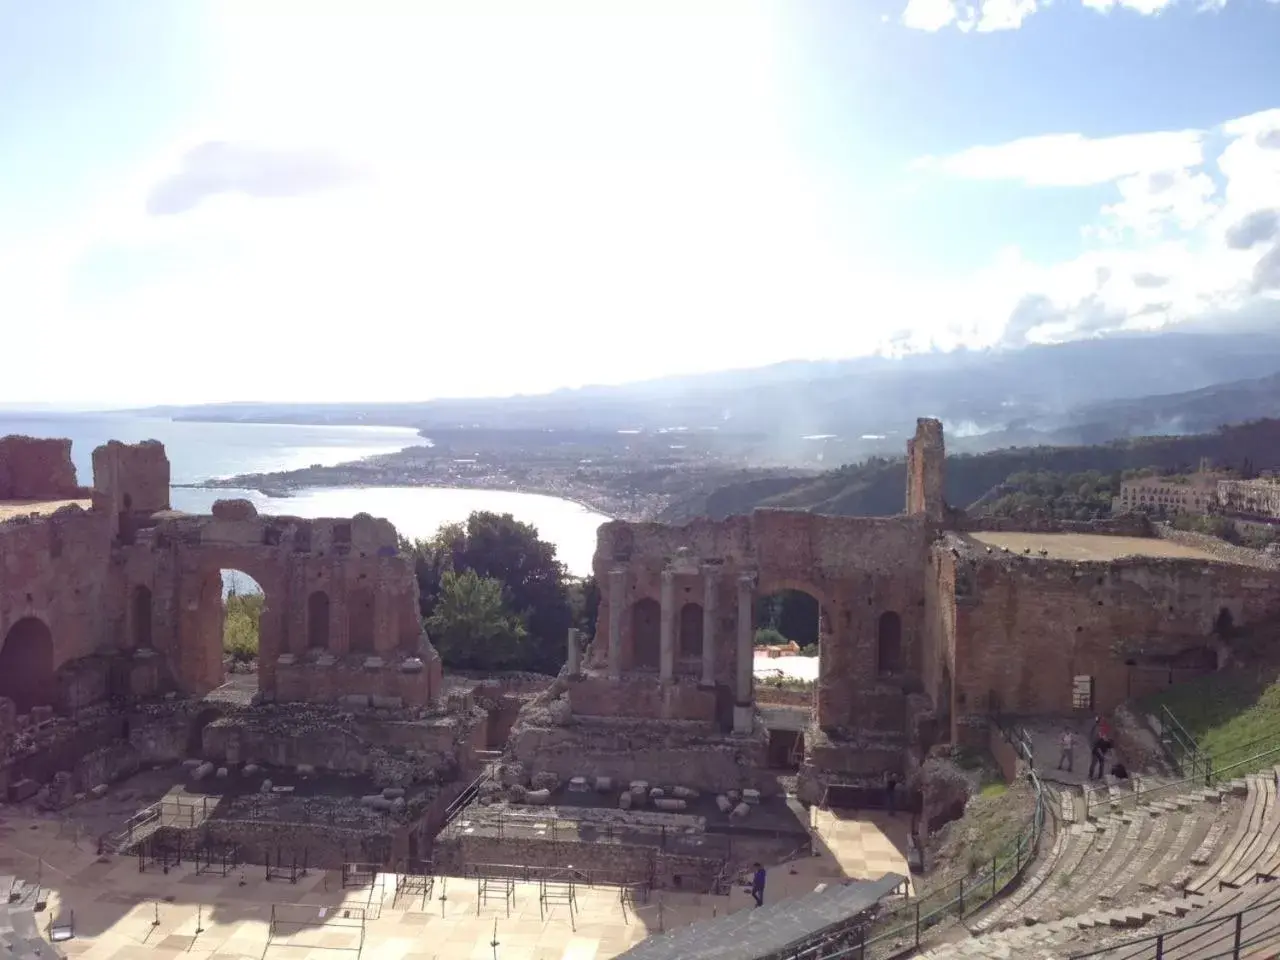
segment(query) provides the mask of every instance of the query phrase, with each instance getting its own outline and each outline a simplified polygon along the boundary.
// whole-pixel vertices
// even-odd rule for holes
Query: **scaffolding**
[[[490,899],[500,898],[504,904],[508,918],[515,900],[515,892],[516,882],[513,878],[507,877],[478,876],[477,881],[477,892],[476,911],[479,916],[481,905],[487,905]]]
[[[235,845],[216,844],[207,840],[204,845],[198,848],[195,853],[195,870],[196,874],[229,876],[242,861],[239,848]]]
[[[291,850],[287,858],[282,848],[277,848],[275,852],[275,861],[273,865],[270,850],[265,854],[265,877],[267,881],[282,879],[286,879],[291,883],[296,883],[302,877],[306,876],[308,872],[308,852],[307,848],[302,849],[300,857],[297,850]]]
[[[420,900],[420,911],[425,912],[428,901],[432,895],[434,884],[433,863],[428,860],[411,860],[406,863],[404,872],[397,874],[393,906],[398,907],[402,896],[407,900]]]
[[[560,904],[568,906],[571,923],[575,918],[577,909],[576,892],[576,882],[572,873],[562,878],[544,878],[539,880],[539,899],[540,917],[545,920],[546,914],[556,905]]]
[[[344,905],[332,906],[321,906],[313,904],[298,904],[278,903],[272,905],[267,942],[268,948],[274,946],[342,951],[352,951],[358,954],[362,951],[366,929],[366,912],[358,907]]]

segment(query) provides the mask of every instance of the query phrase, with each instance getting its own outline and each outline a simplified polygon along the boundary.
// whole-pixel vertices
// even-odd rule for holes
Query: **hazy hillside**
[[[1141,438],[1095,446],[1014,448],[976,455],[949,455],[947,459],[946,494],[949,503],[962,507],[970,505],[1013,474],[1024,471],[1079,472],[1090,470],[1113,472],[1146,467],[1192,470],[1204,456],[1217,465],[1240,467],[1247,457],[1258,470],[1280,469],[1280,420],[1270,419],[1194,436]],[[887,516],[901,512],[904,506],[906,475],[905,460],[877,458],[862,464],[844,467],[813,478],[779,478],[764,482],[748,482],[723,487],[706,496],[687,500],[670,508],[662,519],[677,521],[701,514],[719,518],[761,507],[801,509],[841,515]]]
[[[212,406],[157,408],[153,411],[181,419],[405,425],[423,429],[458,428],[597,431],[687,429],[767,436],[772,447],[760,453],[797,462],[813,461],[819,451],[827,462],[848,462],[876,453],[897,455],[919,415],[943,418],[958,449],[986,450],[1016,442],[1066,442],[1097,437],[1091,425],[1117,419],[1115,436],[1159,431],[1151,424],[1152,397],[1275,375],[1280,368],[1280,335],[1225,333],[1164,333],[1139,336],[1110,337],[1016,350],[971,351],[814,362],[788,362],[765,368],[672,378],[614,387],[589,387],[537,396],[395,404],[285,404],[241,403]],[[1186,402],[1195,424],[1214,416],[1215,404],[1257,416],[1265,401],[1243,388]],[[1110,402],[1143,397],[1132,410],[1107,407]],[[1229,413],[1212,420],[1214,424],[1240,419]],[[804,437],[825,437],[820,448]]]

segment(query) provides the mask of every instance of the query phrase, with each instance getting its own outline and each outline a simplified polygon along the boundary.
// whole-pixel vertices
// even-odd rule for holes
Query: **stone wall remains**
[[[79,485],[71,456],[71,441],[66,439],[48,439],[12,435],[0,438],[0,501],[48,501],[80,498],[86,496],[86,490]]]

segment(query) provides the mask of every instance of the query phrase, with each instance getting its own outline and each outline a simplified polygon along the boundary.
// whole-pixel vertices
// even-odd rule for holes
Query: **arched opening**
[[[812,688],[819,676],[819,640],[821,632],[821,608],[818,599],[803,590],[785,588],[757,598],[755,611],[754,672],[759,695],[770,688],[803,692]]]
[[[903,669],[902,654],[902,628],[900,615],[893,611],[886,611],[879,617],[877,653],[878,672],[883,675],[900,673]]]
[[[133,645],[135,649],[147,649],[153,647],[152,626],[152,592],[146,585],[139,585],[134,588],[132,602],[132,623]]]
[[[54,672],[52,635],[47,625],[37,617],[26,617],[13,624],[6,634],[0,652],[0,695],[13,700],[19,714],[29,713],[33,706],[53,706],[56,698]]]
[[[678,642],[677,647],[680,659],[701,660],[703,647],[703,608],[699,603],[689,602],[681,608],[678,625]]]
[[[361,586],[349,594],[347,600],[348,632],[348,643],[350,652],[371,655],[375,653],[375,635],[374,596],[370,589]]]
[[[318,590],[311,593],[308,598],[307,609],[307,631],[308,647],[315,649],[328,649],[330,637],[330,605],[328,593]]]
[[[636,602],[632,608],[632,668],[638,670],[658,670],[660,665],[660,656],[661,612],[659,603],[651,598],[645,598]]]
[[[222,584],[222,607],[221,630],[224,659],[228,660],[229,680],[247,692],[256,691],[261,635],[261,623],[267,599],[262,587],[254,578],[239,570],[227,569],[220,571]]]

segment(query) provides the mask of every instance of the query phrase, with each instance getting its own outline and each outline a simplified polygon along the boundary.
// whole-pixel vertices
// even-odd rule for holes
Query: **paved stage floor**
[[[230,876],[199,875],[187,864],[166,874],[153,865],[140,874],[136,857],[116,856],[100,863],[89,835],[78,836],[54,817],[6,808],[0,816],[0,870],[33,882],[37,874],[49,892],[48,909],[36,916],[46,937],[50,918],[74,910],[76,938],[61,945],[69,956],[93,960],[335,960],[358,956],[388,960],[607,960],[650,934],[753,904],[739,884],[726,897],[669,891],[653,892],[647,904],[624,907],[615,888],[577,888],[577,910],[555,903],[540,913],[538,884],[517,884],[509,913],[501,892],[478,905],[477,881],[437,878],[429,901],[402,895],[396,904],[394,875],[380,875],[381,888],[342,890],[339,873],[315,871],[295,883],[265,879],[263,866],[237,867]],[[861,812],[856,819],[829,811],[811,811],[818,855],[800,857],[769,869],[766,895],[769,900],[799,895],[838,878],[877,878],[886,872],[908,873],[904,856],[909,818]],[[277,934],[269,936],[273,903],[279,916]],[[359,910],[367,912],[360,952]]]

